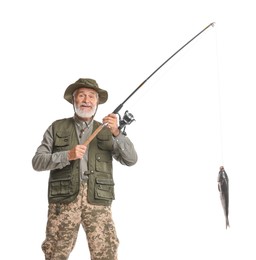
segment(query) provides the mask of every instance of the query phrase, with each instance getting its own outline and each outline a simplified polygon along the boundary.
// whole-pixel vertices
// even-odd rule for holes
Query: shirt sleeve
[[[116,137],[113,137],[113,148],[114,146],[113,154],[113,158],[121,163],[121,164],[129,166],[135,165],[138,159],[137,153],[135,149],[133,144],[129,138],[121,133]]]
[[[48,128],[45,132],[41,144],[37,149],[35,154],[32,160],[32,165],[34,169],[34,170],[39,171],[52,170],[56,169],[60,169],[71,163],[67,160],[67,155],[68,151],[65,151],[52,153],[53,145],[53,136],[52,125],[48,127]]]

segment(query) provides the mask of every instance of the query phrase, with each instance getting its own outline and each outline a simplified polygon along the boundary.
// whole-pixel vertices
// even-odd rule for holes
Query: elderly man
[[[84,144],[88,137],[102,124],[94,119],[99,104],[105,103],[108,98],[108,92],[100,88],[95,80],[87,78],[82,78],[68,86],[64,94],[64,98],[73,105],[74,113],[73,117],[54,121],[45,132],[41,143],[37,149],[32,161],[33,168],[37,171],[50,171],[48,190],[48,198],[49,204],[46,231],[46,238],[41,246],[47,260],[67,260],[75,245],[80,225],[82,225],[86,235],[92,260],[117,260],[117,251],[119,242],[112,217],[111,204],[115,197],[114,192],[113,168],[112,164],[113,158],[124,165],[131,166],[137,162],[137,155],[133,143],[119,129],[116,114],[109,114],[102,119],[105,126],[87,146]]]

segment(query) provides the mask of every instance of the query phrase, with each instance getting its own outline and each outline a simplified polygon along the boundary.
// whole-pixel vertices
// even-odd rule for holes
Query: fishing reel
[[[135,121],[134,117],[131,113],[127,112],[129,111],[127,110],[124,115],[122,119],[120,115],[118,112],[119,120],[119,130],[122,130],[122,132],[124,135],[128,135],[127,134],[125,131],[126,125],[130,125],[133,121]]]

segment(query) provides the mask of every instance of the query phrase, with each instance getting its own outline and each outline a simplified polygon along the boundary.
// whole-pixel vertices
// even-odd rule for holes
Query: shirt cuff
[[[127,144],[126,140],[126,136],[121,133],[119,135],[115,137],[113,135],[114,149],[117,148],[123,151],[125,150],[126,142]]]
[[[55,163],[60,163],[62,166],[63,167],[70,164],[69,160],[68,159],[68,151],[65,151],[61,152],[57,152],[52,155],[52,162]]]

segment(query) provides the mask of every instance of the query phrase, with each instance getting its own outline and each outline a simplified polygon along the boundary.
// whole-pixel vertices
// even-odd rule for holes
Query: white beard
[[[92,110],[88,112],[89,111],[85,111],[81,109],[75,105],[74,107],[75,111],[75,112],[79,117],[84,118],[89,118],[93,117],[96,111],[96,106],[92,108]]]

